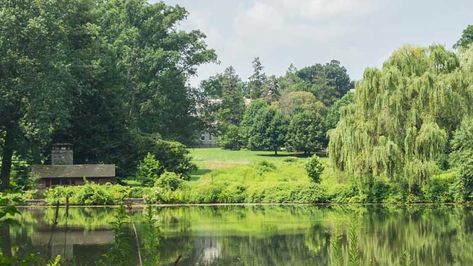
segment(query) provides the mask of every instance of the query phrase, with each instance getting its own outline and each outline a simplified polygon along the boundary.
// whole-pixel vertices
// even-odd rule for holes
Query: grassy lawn
[[[195,148],[190,150],[190,154],[193,159],[193,163],[195,163],[199,169],[192,175],[192,179],[195,180],[206,174],[216,170],[233,168],[239,166],[247,165],[262,161],[266,161],[274,163],[281,163],[285,161],[291,160],[295,162],[298,161],[305,161],[308,159],[301,157],[298,153],[280,152],[275,157],[274,152],[268,151],[258,151],[240,150],[236,151],[226,150],[219,148]]]
[[[282,161],[287,158],[292,158],[305,160],[296,153],[284,152],[279,152],[276,157],[272,151],[261,151],[239,150],[238,151],[226,150],[219,148],[195,148],[190,150],[190,153],[193,159],[193,162],[202,167],[214,170],[238,165],[247,164],[257,161],[265,160],[275,162]]]
[[[254,187],[280,187],[286,185],[298,185],[302,187],[309,186],[311,182],[305,170],[305,166],[307,159],[297,153],[279,152],[277,157],[273,152],[267,151],[252,151],[246,150],[232,151],[219,148],[197,148],[189,150],[194,162],[200,169],[193,174],[190,182],[195,188],[208,186],[215,183],[224,183],[229,186],[236,185],[244,186],[249,188]],[[321,184],[328,192],[334,192],[342,186],[344,182],[343,178],[338,177],[329,165],[328,157],[320,158],[325,165],[325,170],[321,179]],[[275,169],[263,169],[262,165],[264,161],[273,165]]]

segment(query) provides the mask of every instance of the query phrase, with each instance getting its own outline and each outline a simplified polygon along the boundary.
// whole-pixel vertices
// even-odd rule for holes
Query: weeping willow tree
[[[406,46],[394,52],[381,69],[366,69],[362,80],[357,84],[354,103],[341,110],[341,118],[336,128],[330,132],[329,152],[332,163],[337,168],[361,180],[365,177],[376,178],[386,178],[396,181],[403,181],[409,185],[409,192],[416,185],[421,184],[427,180],[438,160],[447,150],[448,141],[464,115],[471,114],[473,107],[473,87],[470,81],[470,72],[464,63],[469,60],[460,60],[456,54],[439,45],[434,45],[426,48]]]

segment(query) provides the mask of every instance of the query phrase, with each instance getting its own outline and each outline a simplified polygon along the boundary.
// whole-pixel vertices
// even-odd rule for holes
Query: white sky
[[[393,50],[405,44],[426,45],[437,43],[445,45],[450,48],[460,36],[463,29],[469,24],[473,24],[473,1],[468,0],[249,0],[164,0],[167,4],[184,6],[190,14],[187,20],[179,26],[186,30],[199,29],[206,34],[209,47],[215,49],[219,58],[220,64],[209,64],[199,67],[198,76],[191,80],[191,85],[197,85],[199,81],[222,71],[231,64],[242,79],[247,79],[252,71],[251,61],[258,55],[265,67],[266,74],[282,75],[291,63],[299,68],[317,63],[324,63],[334,59],[339,60],[347,69],[352,79],[360,79],[366,67],[379,67]]]

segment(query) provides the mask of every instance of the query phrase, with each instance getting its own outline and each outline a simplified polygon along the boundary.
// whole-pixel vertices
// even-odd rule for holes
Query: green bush
[[[461,202],[461,197],[456,199],[455,195],[462,195],[461,191],[457,191],[456,182],[458,179],[455,172],[451,172],[449,173],[445,173],[441,175],[437,175],[432,177],[422,188],[422,190],[425,201],[430,202],[440,202],[438,203],[453,202],[459,199]]]
[[[308,175],[314,183],[319,183],[320,181],[320,177],[324,169],[324,167],[320,160],[320,159],[317,155],[313,155],[308,161],[305,168]]]
[[[104,205],[119,204],[123,202],[124,198],[129,197],[130,193],[130,188],[118,185],[107,184],[103,185],[92,183],[87,183],[80,186],[58,186],[47,190],[44,195],[48,204],[66,204],[66,199],[69,198],[69,204],[74,205]]]
[[[263,161],[259,161],[255,163],[254,168],[257,172],[260,175],[264,174],[264,173],[272,171],[276,169],[276,165],[274,163],[264,160]]]
[[[184,181],[181,175],[172,172],[168,172],[166,171],[157,179],[154,185],[157,187],[174,191],[182,187]]]
[[[138,167],[136,175],[136,179],[144,185],[149,186],[153,185],[161,174],[162,173],[162,169],[158,160],[155,159],[155,156],[150,153],[148,153],[140,163]]]

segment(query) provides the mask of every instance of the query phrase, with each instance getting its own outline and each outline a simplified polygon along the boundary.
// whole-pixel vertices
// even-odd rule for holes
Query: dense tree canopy
[[[149,4],[146,0],[74,1],[21,1],[4,1],[0,14],[0,69],[2,78],[0,82],[0,143],[4,143],[2,159],[2,187],[8,186],[12,154],[35,156],[30,160],[38,162],[47,158],[50,141],[74,142],[77,162],[115,162],[121,158],[135,166],[142,152],[136,150],[136,143],[142,136],[153,135],[184,142],[191,142],[197,128],[193,100],[186,84],[188,77],[194,74],[197,65],[215,60],[214,50],[207,49],[203,34],[198,31],[181,31],[175,26],[187,16],[187,12],[179,6],[169,6],[163,3]],[[118,166],[125,166],[117,161]]]
[[[324,65],[318,64],[300,69],[295,74],[307,84],[305,90],[313,93],[315,97],[324,103],[325,105],[330,106],[335,101],[340,98],[351,89],[354,88],[345,68],[341,66],[339,61],[333,60],[331,62]]]
[[[431,171],[441,154],[445,153],[446,145],[453,132],[458,126],[463,116],[472,112],[473,87],[471,85],[468,72],[463,70],[457,55],[438,45],[434,45],[427,48],[406,46],[394,52],[381,69],[367,69],[361,82],[357,85],[354,104],[342,110],[341,118],[336,128],[330,134],[329,149],[331,160],[336,167],[358,177],[371,177],[379,178],[386,177],[393,180],[398,180],[408,183],[411,192],[418,185],[429,179]]]
[[[267,150],[274,151],[276,155],[280,148],[285,145],[287,130],[289,122],[285,116],[276,108],[272,106],[258,106],[261,107],[257,112],[248,131],[248,146],[250,149],[261,150]]]
[[[297,151],[301,151],[305,154],[309,154],[321,150],[325,147],[326,137],[326,132],[323,114],[319,113],[316,108],[311,108],[310,107],[298,113],[293,116],[288,127],[287,144],[290,149]]]

